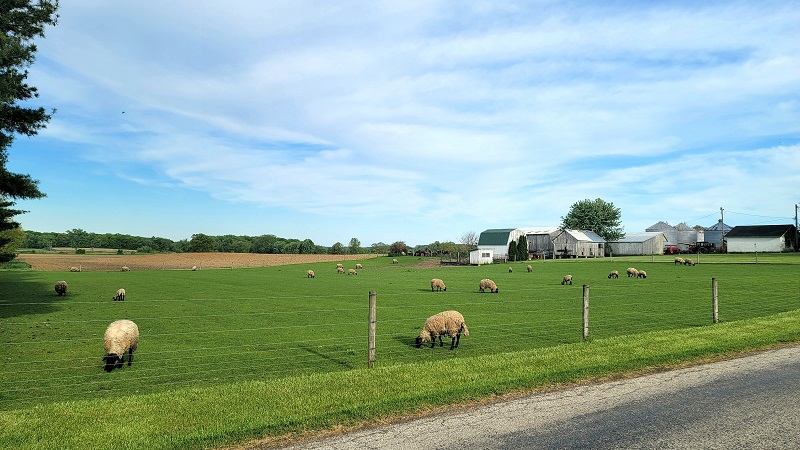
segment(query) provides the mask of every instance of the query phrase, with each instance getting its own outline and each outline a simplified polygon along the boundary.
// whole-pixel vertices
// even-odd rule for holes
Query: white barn
[[[797,248],[797,232],[794,225],[763,225],[761,226],[737,226],[731,229],[725,236],[728,253],[776,252],[790,251]]]

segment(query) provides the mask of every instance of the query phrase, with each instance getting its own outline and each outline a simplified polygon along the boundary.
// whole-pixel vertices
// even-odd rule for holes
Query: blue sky
[[[92,232],[188,239],[194,234],[274,235],[329,245],[357,237],[363,245],[400,240],[412,245],[459,239],[466,231],[528,226],[555,226],[577,200],[602,198],[620,208],[625,231],[638,232],[659,221],[709,226],[717,222],[723,207],[728,225],[792,223],[800,195],[800,13],[795,2],[736,2],[374,1],[370,2],[236,1],[104,2],[73,0],[61,4],[59,24],[37,43],[39,50],[28,80],[41,94],[33,104],[58,109],[47,128],[34,138],[19,137],[9,152],[9,169],[37,178],[47,198],[16,203],[30,213],[16,217],[26,230],[62,232],[76,227]]]

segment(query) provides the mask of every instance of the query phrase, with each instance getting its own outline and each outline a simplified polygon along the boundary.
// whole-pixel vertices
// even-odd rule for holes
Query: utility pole
[[[796,250],[797,252],[800,247],[800,231],[798,228],[798,204],[796,204],[795,207],[795,227],[796,231],[795,244],[795,252]]]
[[[724,210],[721,206],[720,208],[721,216],[720,228],[721,232],[720,251],[721,253],[724,246],[724,226],[725,228],[724,219]]]

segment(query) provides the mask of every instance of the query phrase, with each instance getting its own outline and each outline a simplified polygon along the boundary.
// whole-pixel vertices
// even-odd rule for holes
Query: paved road
[[[301,443],[287,449],[496,449],[698,449],[800,449],[800,346],[764,352],[740,358],[621,381],[571,388],[469,409],[462,409],[427,418],[359,431],[335,437]]]

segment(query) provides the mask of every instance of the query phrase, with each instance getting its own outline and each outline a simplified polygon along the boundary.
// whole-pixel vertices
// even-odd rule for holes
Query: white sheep
[[[315,278],[315,274],[313,270],[307,270],[307,278]]]
[[[337,263],[336,265],[337,269],[342,268],[343,268],[343,264],[341,263]]]
[[[532,272],[532,267],[531,265],[527,265],[527,272],[530,272],[528,273]]]
[[[610,272],[608,276],[609,279],[614,278],[619,278],[619,272],[618,270],[614,270]]]
[[[433,292],[434,290],[439,291],[446,291],[446,287],[442,279],[435,278],[431,280],[431,291]]]
[[[400,262],[396,259],[393,259],[392,262],[392,264],[397,264]]]
[[[362,269],[363,269],[363,265],[359,263],[357,263],[355,268],[359,270]]]
[[[647,278],[647,274],[646,271],[643,270],[639,270],[638,273],[637,277],[640,278],[646,279]]]
[[[512,273],[513,271],[512,267],[509,267],[508,270],[509,273]]]
[[[342,267],[337,267],[337,273],[344,273],[344,268]]]
[[[563,285],[567,284],[572,285],[572,275],[568,274],[569,275],[565,275],[562,279],[561,285]]]
[[[66,282],[62,280],[63,281],[60,281],[56,282],[54,287],[56,292],[58,296],[66,296],[67,292],[68,286]]]
[[[130,271],[130,268],[127,266],[122,266],[121,271],[125,272]]]
[[[139,334],[138,326],[133,322],[129,320],[118,320],[111,323],[107,328],[104,335],[104,347],[106,355],[102,358],[105,363],[105,371],[110,372],[115,368],[121,368],[123,364],[125,353],[128,352],[128,366],[132,366],[133,352],[138,348]]]
[[[491,293],[498,293],[499,291],[498,287],[496,285],[491,279],[482,279],[479,284],[479,289],[481,293],[485,293],[485,289],[489,289]]]
[[[684,265],[694,266],[695,264],[695,262],[691,259],[688,258],[684,260]]]
[[[195,265],[196,266],[192,266],[191,270],[194,271],[198,270],[197,269],[197,266]]]
[[[358,274],[356,270],[351,268],[352,269],[348,269],[348,275],[356,275]]]
[[[630,277],[637,277],[638,275],[638,270],[632,267],[628,268],[627,269],[627,276]]]
[[[118,301],[123,301],[125,300],[125,296],[126,294],[125,289],[121,288],[117,290],[115,296],[111,298],[113,299],[111,300]]]
[[[674,265],[680,264],[684,264],[685,260],[684,259],[680,257],[676,257],[674,260]]]
[[[432,341],[431,348],[434,348],[438,337],[440,347],[443,346],[442,336],[448,336],[452,338],[450,350],[458,347],[461,334],[469,337],[469,333],[463,317],[458,311],[452,310],[442,312],[428,318],[425,323],[419,335],[416,339],[416,347],[420,348],[423,342]]]
[[[81,270],[81,268],[79,267],[73,266],[68,270],[71,272],[80,272]]]

